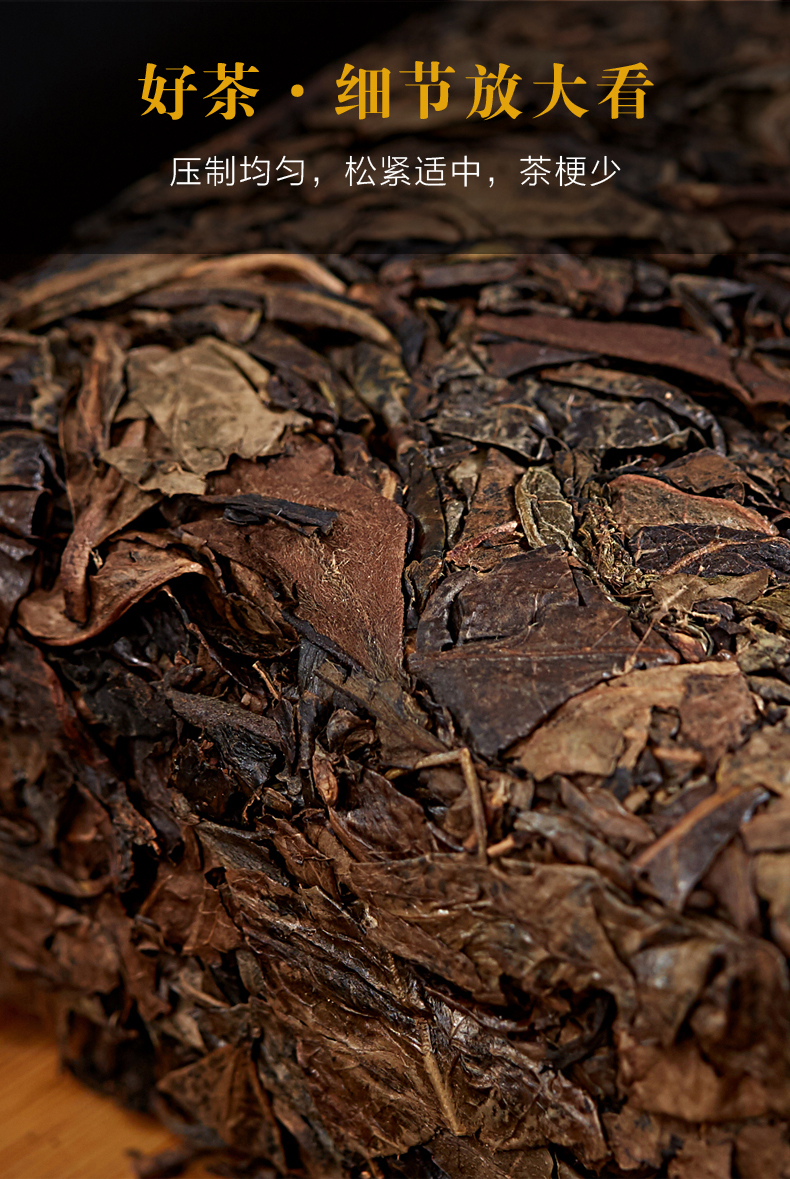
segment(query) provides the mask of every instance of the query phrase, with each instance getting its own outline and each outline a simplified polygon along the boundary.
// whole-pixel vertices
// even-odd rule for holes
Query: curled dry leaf
[[[84,368],[82,384],[74,404],[66,408],[61,425],[61,445],[65,456],[67,489],[75,523],[61,560],[61,583],[68,617],[78,624],[86,623],[89,607],[87,572],[91,551],[113,534],[128,526],[158,498],[125,481],[115,469],[105,467],[100,456],[101,448],[107,445],[113,416],[123,395],[122,371],[124,355],[120,343],[124,337],[111,323],[87,329],[94,345]],[[142,431],[138,423],[131,423],[119,441],[120,451],[132,450],[140,444]]]
[[[578,362],[573,364],[552,369],[544,374],[548,380],[600,392],[607,396],[643,402],[648,401],[653,402],[681,419],[689,420],[702,432],[709,432],[717,447],[717,453],[725,448],[723,433],[713,414],[679,389],[658,378],[607,369]]]
[[[790,399],[790,391],[784,381],[768,376],[755,365],[745,361],[738,361],[733,365],[727,352],[722,346],[688,332],[651,325],[616,323],[609,324],[564,320],[538,314],[527,317],[480,316],[477,322],[480,329],[556,347],[570,347],[613,357],[686,372],[729,390],[746,404],[785,403]]]
[[[381,678],[397,675],[401,660],[403,603],[400,581],[406,538],[406,519],[401,509],[354,480],[331,473],[331,454],[326,447],[312,447],[265,467],[237,463],[224,475],[213,479],[217,492],[267,495],[317,507],[336,513],[336,519],[326,538],[300,537],[275,519],[245,526],[224,520],[197,522],[189,528],[215,551],[259,572],[277,578],[293,601],[293,614],[307,625],[307,633],[328,639],[332,651],[341,651],[363,668]]]
[[[59,583],[51,590],[35,590],[24,602],[20,610],[20,622],[27,632],[46,644],[54,646],[70,646],[94,637],[118,619],[133,605],[161,586],[187,573],[206,574],[205,566],[189,557],[172,549],[162,547],[157,536],[150,544],[144,535],[114,540],[100,569],[90,579],[91,610],[86,622],[82,625],[71,620],[67,613],[64,590]]]
[[[207,338],[175,353],[154,345],[131,352],[127,366],[130,402],[149,414],[166,441],[178,475],[185,470],[203,480],[210,471],[224,468],[232,454],[250,458],[278,452],[285,429],[304,427],[305,419],[295,411],[271,409],[264,401],[268,372],[249,357]],[[175,493],[166,471],[161,481]],[[184,480],[174,486],[184,491]],[[160,481],[148,474],[148,483]],[[118,452],[109,452],[110,461]],[[205,490],[204,480],[198,489]]]
[[[745,787],[760,785],[781,796],[790,796],[790,732],[782,726],[772,725],[755,732],[742,747],[722,760],[717,773],[717,782],[720,789],[726,790],[738,785]]]
[[[67,316],[115,304],[181,274],[195,259],[195,255],[180,253],[175,255],[120,253],[98,259],[62,256],[61,261],[63,268],[34,282],[0,306],[0,318],[4,324],[8,319],[28,329],[35,329]]]
[[[555,543],[567,551],[573,551],[575,546],[573,541],[574,521],[572,507],[562,495],[559,482],[550,469],[534,467],[523,476],[514,489],[515,503],[522,529],[531,548],[538,548]]]
[[[199,277],[205,286],[222,285],[236,276],[275,270],[295,274],[315,286],[324,288],[333,294],[343,296],[347,286],[335,275],[308,256],[290,253],[246,253],[224,258],[206,259],[188,266],[180,275],[184,280]]]
[[[387,328],[367,311],[353,304],[316,291],[301,290],[278,285],[269,285],[264,289],[267,317],[272,320],[317,327],[329,328],[353,334],[385,347],[396,348],[395,340]]]
[[[743,469],[725,455],[703,448],[663,466],[660,471],[661,478],[667,480],[682,491],[703,494],[707,492],[730,490],[729,498],[743,500],[743,487],[747,485],[759,492],[760,487]]]

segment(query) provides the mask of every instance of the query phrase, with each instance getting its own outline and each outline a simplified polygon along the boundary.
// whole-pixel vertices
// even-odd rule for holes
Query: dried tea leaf
[[[675,449],[685,447],[689,438],[689,428],[681,427],[673,416],[650,401],[604,401],[583,390],[545,383],[538,387],[535,396],[536,403],[546,414],[555,432],[567,446],[594,452],[604,452],[610,450],[638,450],[660,446],[666,446]]]
[[[30,431],[10,429],[0,436],[0,485],[6,488],[19,488],[43,490],[47,472],[53,470],[53,459],[49,448],[40,436]]]
[[[91,552],[100,543],[130,524],[145,510],[157,501],[158,496],[143,492],[120,477],[118,470],[101,465],[100,452],[108,443],[112,419],[123,394],[123,353],[120,343],[124,335],[110,323],[87,329],[87,336],[93,340],[91,354],[85,365],[82,384],[75,402],[65,410],[61,424],[61,443],[66,461],[67,489],[75,524],[61,559],[61,580],[68,617],[78,624],[86,623],[89,605],[86,577]],[[131,423],[120,440],[120,448],[133,448],[141,442],[140,424]]]
[[[0,309],[0,318],[4,324],[10,318],[30,330],[64,317],[96,308],[110,306],[140,292],[154,287],[186,270],[195,259],[195,254],[175,254],[118,253],[101,257],[60,255],[61,271],[44,276],[23,289]]]
[[[228,355],[228,346],[207,338],[176,352],[168,352],[157,346],[141,348],[130,353],[127,368],[130,398],[149,414],[160,430],[180,467],[204,479],[208,472],[225,468],[231,455],[252,458],[279,452],[286,428],[302,428],[307,420],[295,411],[270,409],[264,404],[259,391]],[[248,371],[255,362],[249,360],[246,365]]]
[[[298,377],[317,386],[326,402],[341,416],[353,422],[365,417],[364,410],[354,397],[349,387],[332,366],[321,354],[314,351],[292,336],[271,324],[266,324],[258,331],[248,347],[249,352],[259,359],[276,366],[279,371]]]
[[[701,1140],[687,1141],[669,1165],[668,1179],[731,1179],[732,1139],[727,1138],[717,1143]]]
[[[488,378],[479,378],[474,382],[461,379],[451,380],[449,389],[442,397],[438,413],[432,425],[438,433],[502,447],[528,458],[537,453],[543,435],[551,430],[544,416],[533,403],[528,389],[516,396],[506,383]],[[493,387],[486,388],[485,380],[491,382]]]
[[[523,737],[568,698],[611,676],[622,674],[635,661],[648,664],[676,662],[676,655],[656,637],[641,643],[632,630],[626,613],[594,589],[584,575],[572,573],[567,559],[554,545],[502,560],[490,573],[463,572],[449,576],[429,601],[418,628],[415,654],[409,660],[409,669],[428,683],[437,699],[448,707],[482,753],[489,756]]]
[[[717,773],[717,782],[720,789],[727,790],[737,786],[747,787],[762,786],[781,796],[790,797],[790,733],[780,725],[768,725],[753,734],[742,747],[722,760]]]
[[[168,444],[160,430],[151,421],[145,431],[145,445],[135,445],[139,438],[140,430],[130,427],[119,445],[100,451],[100,458],[119,473],[128,484],[134,485],[143,492],[160,492],[168,496],[184,494],[199,495],[205,491],[205,478],[186,469]]]
[[[295,600],[294,616],[307,624],[310,635],[324,636],[338,650],[381,679],[397,674],[401,662],[403,601],[401,579],[407,529],[405,516],[399,507],[353,479],[332,474],[332,457],[327,447],[313,447],[263,466],[237,463],[225,474],[214,478],[216,492],[270,496],[325,509],[338,515],[326,537],[301,536],[272,518],[261,524],[236,525],[225,521],[199,521],[189,526],[192,534],[205,540],[211,549],[251,569],[275,577]]]
[[[742,830],[743,842],[749,852],[782,851],[790,849],[790,804],[785,797],[779,800],[772,800],[767,809],[745,823]]]
[[[212,697],[185,693],[172,689],[165,689],[165,696],[173,710],[191,724],[210,734],[219,744],[231,744],[234,737],[239,740],[243,733],[250,733],[264,742],[280,745],[281,740],[279,730],[272,720],[258,716],[240,707]]]
[[[615,323],[608,324],[578,320],[563,320],[543,315],[524,317],[484,315],[477,319],[479,329],[554,346],[575,348],[655,366],[678,369],[728,389],[747,405],[777,402],[786,403],[790,398],[790,392],[783,381],[766,376],[756,365],[741,360],[733,367],[726,349],[708,340],[676,329],[643,324]]]
[[[735,1155],[739,1172],[743,1179],[760,1179],[767,1174],[774,1174],[777,1179],[790,1179],[790,1149],[783,1128],[778,1125],[766,1125],[752,1124],[743,1126],[737,1134],[735,1145]]]
[[[158,1083],[158,1089],[176,1102],[178,1107],[198,1123],[214,1131],[229,1146],[240,1146],[272,1160],[284,1167],[285,1163],[278,1125],[272,1111],[270,1100],[262,1086],[248,1048],[226,1044],[218,1047],[194,1063],[168,1073]]]
[[[790,576],[790,542],[785,537],[766,535],[765,531],[749,531],[716,525],[698,524],[675,524],[642,526],[629,540],[629,548],[638,567],[646,572],[667,575],[686,574],[698,577],[738,577],[768,569],[773,577],[786,582]]]
[[[51,646],[70,646],[94,637],[119,618],[133,605],[154,590],[187,573],[206,574],[206,567],[184,554],[162,546],[157,536],[150,544],[144,534],[120,538],[110,544],[108,553],[97,573],[90,578],[91,609],[86,623],[81,625],[71,620],[67,614],[63,586],[57,583],[52,590],[36,590],[26,598],[19,610],[20,623],[32,635]]]
[[[272,252],[268,253],[247,253],[221,258],[208,259],[191,264],[184,271],[181,277],[188,280],[199,276],[204,286],[220,285],[237,276],[274,270],[296,275],[315,286],[321,287],[336,295],[344,295],[346,288],[343,282],[314,259],[302,254]]]
[[[550,469],[533,467],[521,478],[514,491],[516,507],[524,534],[531,548],[537,548],[555,543],[567,551],[576,551],[573,539],[574,520],[572,507],[562,495],[559,482]]]
[[[34,570],[35,546],[17,537],[13,537],[0,532],[0,638],[4,638],[16,607],[30,587]]]
[[[509,258],[477,260],[457,256],[455,261],[436,264],[421,264],[416,267],[420,287],[424,289],[439,289],[470,285],[477,286],[487,283],[507,280],[516,276],[519,272],[518,260]]]
[[[187,339],[192,339],[198,336],[212,335],[234,344],[243,344],[253,336],[261,320],[261,313],[260,309],[248,310],[225,307],[220,303],[206,303],[200,307],[187,309],[172,317],[169,324],[177,334]]]
[[[484,464],[479,471],[470,507],[466,515],[460,540],[447,555],[447,559],[459,567],[469,565],[479,569],[490,569],[506,555],[514,555],[518,550],[515,544],[518,519],[514,501],[513,489],[520,474],[520,468],[498,450],[492,449],[486,454]],[[456,467],[456,475],[460,479],[460,472]]]
[[[779,530],[756,511],[728,500],[686,494],[658,480],[639,475],[630,474],[619,476],[608,485],[617,522],[629,537],[641,528],[652,526],[660,521],[660,525],[683,524],[712,527],[777,536]]]
[[[190,863],[188,855],[176,869],[161,864],[154,885],[140,909],[141,915],[156,925],[167,942],[187,955],[197,954],[202,958],[218,961],[221,954],[236,949],[244,943],[223,906],[218,891],[205,880],[199,864]]]
[[[740,495],[730,494],[726,497],[742,501],[745,484],[760,492],[760,487],[744,470],[729,458],[714,451],[704,448],[682,457],[662,466],[659,472],[661,478],[667,480],[682,491],[700,494],[716,491],[724,493],[733,489],[740,489]]]
[[[619,1113],[606,1115],[605,1120],[607,1135],[617,1163],[625,1171],[631,1171],[650,1166],[657,1168],[661,1166],[665,1152],[669,1145],[670,1131],[663,1120],[626,1104]]]
[[[690,892],[704,874],[716,855],[736,833],[741,823],[749,818],[758,804],[766,798],[766,792],[759,787],[743,788],[736,786],[726,791],[714,794],[703,800],[678,823],[632,861],[633,876],[642,886],[670,907],[681,911]]]
[[[764,569],[738,577],[713,577],[703,578],[681,573],[658,578],[650,583],[650,591],[656,601],[660,617],[672,610],[681,613],[689,612],[696,603],[720,599],[732,599],[744,603],[750,603],[762,595],[770,578],[770,570]]]
[[[281,285],[265,285],[267,319],[316,327],[325,327],[354,334],[386,348],[396,349],[396,342],[388,329],[368,312],[350,302],[316,291],[303,290]]]
[[[760,918],[759,903],[754,886],[751,861],[745,850],[743,841],[736,836],[717,857],[702,882],[703,886],[711,889],[722,907],[726,910],[736,928],[744,932],[756,931],[759,927]]]
[[[426,855],[436,850],[436,843],[430,832],[422,809],[418,803],[402,794],[383,777],[368,771],[346,793],[340,805],[329,814],[332,828],[355,859],[363,862],[371,860],[386,861],[419,855]]]
[[[552,859],[562,863],[588,865],[619,887],[628,890],[631,885],[627,864],[621,856],[602,840],[590,823],[562,814],[554,814],[541,811],[531,811],[519,815],[515,822],[511,841],[517,848],[527,843],[534,843],[536,839],[550,848]]]
[[[790,587],[781,586],[755,600],[749,613],[762,617],[773,623],[783,631],[790,631]]]
[[[16,491],[0,492],[0,526],[19,537],[33,538],[39,530],[42,522],[39,509],[42,499],[42,493],[38,491]]]
[[[371,343],[361,343],[355,346],[351,354],[350,371],[353,387],[361,402],[370,410],[380,415],[389,429],[404,424],[409,420],[404,405],[408,393],[409,383],[408,374],[397,356],[392,352]]]
[[[552,1179],[554,1165],[551,1153],[544,1148],[516,1152],[504,1150],[493,1152],[472,1138],[458,1138],[445,1132],[430,1140],[425,1148],[451,1179]]]
[[[566,778],[561,783],[560,796],[563,803],[579,821],[593,828],[606,839],[613,840],[625,840],[632,844],[639,845],[653,842],[654,834],[648,822],[624,809],[613,795],[603,790],[590,789],[584,792],[577,790]]]
[[[790,950],[790,855],[785,852],[778,854],[765,852],[755,855],[753,863],[755,887],[759,896],[769,904],[772,936],[786,956]]]
[[[484,337],[486,339],[487,369],[490,375],[499,378],[509,378],[533,369],[551,365],[563,365],[574,361],[586,359],[588,354],[562,349],[555,349],[542,345],[513,340],[507,341]]]
[[[605,369],[582,363],[574,363],[565,367],[553,368],[544,376],[553,383],[565,383],[603,393],[607,396],[633,400],[650,400],[676,416],[691,421],[700,431],[709,431],[716,443],[717,450],[725,448],[723,434],[713,414],[676,387],[656,378]]]
[[[540,780],[557,773],[567,775],[587,773],[608,777],[619,767],[633,769],[648,740],[652,708],[677,709],[685,714],[680,733],[688,732],[690,742],[704,750],[739,745],[745,726],[753,720],[756,711],[744,678],[733,663],[705,663],[634,671],[580,694],[562,706],[546,723],[512,751],[521,766]]]

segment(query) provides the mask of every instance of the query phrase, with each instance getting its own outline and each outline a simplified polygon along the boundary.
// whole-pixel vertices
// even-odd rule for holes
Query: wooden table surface
[[[81,1084],[69,1073],[60,1069],[55,1043],[35,1018],[0,1005],[0,1178],[5,1179],[131,1179],[133,1173],[127,1151],[135,1149],[146,1156],[177,1147],[180,1142],[151,1117],[127,1111]],[[208,1179],[209,1173],[198,1162],[185,1171],[186,1179]]]

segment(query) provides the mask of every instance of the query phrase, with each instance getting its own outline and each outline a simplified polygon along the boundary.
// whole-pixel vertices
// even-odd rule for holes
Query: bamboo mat
[[[4,1179],[131,1179],[133,1173],[127,1151],[135,1149],[145,1155],[177,1147],[179,1141],[152,1118],[122,1109],[110,1099],[91,1091],[59,1067],[55,1044],[35,1018],[0,1006],[0,1176]],[[208,1179],[208,1172],[198,1163],[185,1172],[186,1179]]]

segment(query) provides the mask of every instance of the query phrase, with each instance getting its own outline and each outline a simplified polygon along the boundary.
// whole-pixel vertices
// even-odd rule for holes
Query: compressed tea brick
[[[790,862],[784,757],[790,737],[786,415],[788,268],[776,251],[728,252],[732,193],[723,180],[702,192],[690,181],[667,191],[684,215],[627,196],[644,215],[632,249],[592,205],[573,234],[558,219],[530,242],[494,239],[472,212],[455,238],[441,237],[455,198],[417,233],[414,207],[365,214],[363,245],[348,227],[363,220],[351,196],[268,219],[252,254],[237,207],[190,208],[164,243],[153,223],[170,198],[164,184],[126,195],[92,225],[111,243],[129,218],[151,216],[152,252],[61,257],[5,292],[0,347],[0,619],[4,631],[0,779],[0,986],[4,995],[45,1006],[56,1019],[64,1060],[82,1079],[157,1115],[186,1139],[184,1154],[137,1166],[154,1175],[205,1152],[230,1174],[520,1179],[601,1175],[745,1176],[754,1156],[786,1165],[790,1111]],[[672,32],[677,69],[694,20],[741,20],[739,5],[709,6],[672,24],[669,5],[625,6],[655,32]],[[663,257],[668,229],[717,237],[717,274],[699,274],[699,255]],[[518,5],[474,6],[494,60]],[[324,81],[292,136],[315,137]],[[784,9],[750,5],[768,33],[788,24]],[[268,135],[270,113],[248,135]]]

